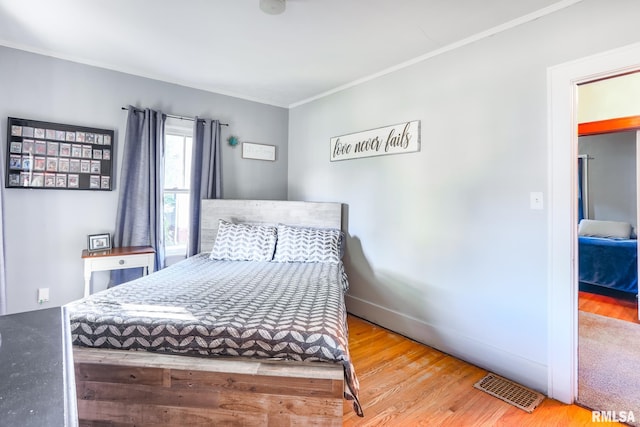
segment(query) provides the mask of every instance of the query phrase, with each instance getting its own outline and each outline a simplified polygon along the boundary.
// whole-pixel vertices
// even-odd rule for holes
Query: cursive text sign
[[[276,160],[276,147],[273,145],[262,144],[243,142],[242,147],[242,158],[248,159],[252,159],[274,161]]]
[[[420,151],[420,121],[417,120],[360,132],[334,137],[330,139],[330,160],[335,161],[375,156],[413,152]]]

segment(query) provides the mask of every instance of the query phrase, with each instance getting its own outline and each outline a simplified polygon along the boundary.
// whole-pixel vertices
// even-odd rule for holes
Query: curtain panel
[[[164,133],[166,114],[149,109],[142,110],[128,105],[128,112],[120,182],[119,199],[113,243],[115,247],[142,246],[151,246],[156,250],[155,270],[164,268],[163,195]],[[111,275],[110,287],[141,277],[141,269],[112,270]]]
[[[578,222],[585,218],[584,201],[583,193],[584,189],[583,190],[584,174],[584,158],[578,158],[578,218]]]
[[[194,121],[190,197],[190,219],[189,242],[186,256],[191,256],[200,252],[200,213],[201,199],[216,199],[221,197],[222,186],[221,175],[220,130],[221,126],[219,120],[200,119],[196,117]],[[211,248],[202,248],[202,250],[211,250]]]
[[[0,315],[6,314],[7,309],[6,292],[5,254],[4,235],[4,187],[0,192]],[[4,177],[4,170],[5,160],[2,153],[0,155],[0,175]]]

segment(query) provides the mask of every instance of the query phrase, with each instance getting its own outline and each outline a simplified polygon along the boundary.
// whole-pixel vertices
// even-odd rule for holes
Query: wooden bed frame
[[[280,362],[251,359],[219,359],[157,354],[149,352],[97,349],[74,347],[74,359],[79,421],[82,426],[206,426],[215,425],[272,426],[307,425],[341,426],[343,413],[344,370],[341,365],[317,363]],[[201,215],[201,251],[210,251],[216,236],[219,219],[237,222],[261,223],[334,228],[341,228],[342,205],[338,203],[238,200],[203,200]]]

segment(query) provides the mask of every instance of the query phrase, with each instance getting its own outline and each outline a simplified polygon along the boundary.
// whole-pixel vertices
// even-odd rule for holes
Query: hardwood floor
[[[636,323],[640,323],[638,319],[638,308],[637,301],[633,299],[624,299],[601,295],[593,293],[579,291],[578,306],[579,310],[590,312],[596,314],[602,315]]]
[[[351,407],[351,402],[345,401],[343,425],[348,426],[543,426],[555,426],[620,425],[616,423],[601,423],[593,424],[591,411],[576,405],[567,405],[548,398],[530,414],[474,388],[473,384],[486,375],[487,371],[350,315],[348,319],[350,331],[350,351],[360,383],[360,399],[365,415],[364,419],[357,417]]]

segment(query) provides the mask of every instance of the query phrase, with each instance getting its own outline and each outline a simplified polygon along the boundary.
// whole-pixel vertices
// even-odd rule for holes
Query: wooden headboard
[[[201,204],[201,222],[200,226],[201,238],[201,252],[209,252],[213,246],[215,240],[220,219],[236,223],[246,222],[247,223],[276,225],[280,223],[295,226],[342,229],[342,204],[329,202],[274,201],[270,200],[236,200],[214,199],[202,199]]]

